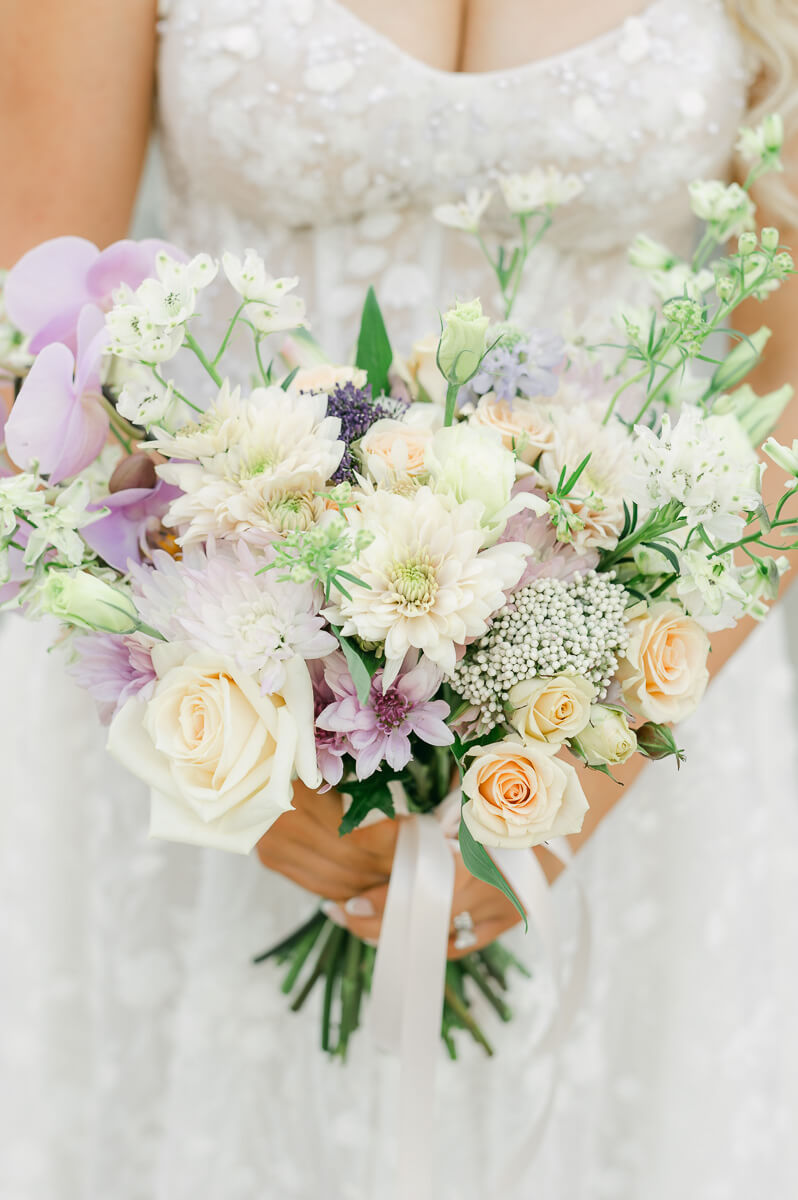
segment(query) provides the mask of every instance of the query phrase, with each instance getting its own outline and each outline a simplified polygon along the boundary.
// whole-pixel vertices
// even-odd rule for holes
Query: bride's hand
[[[330,915],[358,936],[371,941],[378,939],[398,832],[397,821],[383,820],[341,837],[338,832],[342,811],[340,795],[335,792],[315,793],[297,781],[294,790],[294,809],[284,814],[258,843],[258,855],[265,866],[282,874],[309,891],[335,903]],[[457,856],[452,914],[469,913],[473,919],[475,943],[456,950],[454,927],[449,940],[449,956],[455,958],[490,943],[520,919],[515,908],[498,890],[473,878]]]
[[[265,866],[284,875],[307,890],[329,900],[342,902],[389,880],[397,835],[397,822],[386,820],[358,829],[343,837],[337,832],[342,818],[341,796],[336,792],[316,793],[298,781],[294,787],[294,809],[282,815],[258,843],[257,852]]]
[[[520,921],[519,913],[511,902],[496,888],[477,879],[471,874],[457,854],[455,870],[455,886],[451,916],[468,913],[473,924],[473,940],[460,946],[456,945],[457,933],[453,923],[450,927],[448,954],[449,959],[460,958],[491,943]],[[343,906],[333,905],[328,912],[329,917],[344,926],[357,936],[368,941],[376,941],[379,936],[388,887],[387,883],[382,883],[359,894]]]

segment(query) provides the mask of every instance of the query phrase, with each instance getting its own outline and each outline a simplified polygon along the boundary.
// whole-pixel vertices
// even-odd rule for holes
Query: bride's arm
[[[103,245],[126,235],[149,134],[153,87],[156,12],[154,0],[6,0],[2,7],[3,65],[0,75],[0,265],[9,266],[27,249],[48,237],[76,233]]]

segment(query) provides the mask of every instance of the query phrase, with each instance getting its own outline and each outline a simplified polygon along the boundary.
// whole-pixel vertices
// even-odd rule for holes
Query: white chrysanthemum
[[[360,501],[359,510],[347,509],[346,518],[354,528],[371,532],[373,538],[351,569],[366,586],[352,587],[350,598],[337,594],[324,614],[347,635],[355,635],[368,642],[384,643],[386,687],[395,678],[409,649],[418,649],[449,674],[455,667],[457,646],[485,633],[490,616],[505,603],[505,593],[520,580],[529,549],[512,541],[483,551],[482,505],[469,501],[453,505],[424,486],[408,496],[378,491]]]
[[[223,387],[219,399],[200,426],[157,441],[157,448],[174,459],[195,458],[194,462],[173,462],[159,468],[159,475],[185,492],[170,508],[165,523],[182,528],[181,544],[188,545],[211,537],[249,536],[259,542],[264,534],[308,527],[323,511],[313,494],[323,487],[339,465],[345,446],[339,439],[340,419],[326,416],[327,397],[323,394],[289,395],[277,386],[254,390],[247,400]]]
[[[599,418],[588,405],[553,412],[555,437],[553,446],[542,454],[537,466],[538,473],[547,491],[554,492],[564,468],[570,475],[590,453],[589,462],[571,492],[563,501],[563,507],[575,517],[572,532],[574,545],[581,551],[590,548],[613,548],[617,542],[624,522],[623,503],[627,493],[632,467],[632,442],[619,423],[601,425]]]
[[[279,580],[277,570],[258,573],[268,560],[256,557],[241,543],[234,548],[212,547],[207,553],[194,551],[181,563],[162,552],[155,552],[154,568],[133,568],[137,608],[141,618],[172,642],[188,641],[199,651],[216,651],[256,677],[265,692],[278,691],[284,680],[285,663],[297,655],[304,660],[325,657],[339,645],[319,614],[312,585]]]
[[[706,417],[696,406],[684,406],[674,427],[668,413],[664,415],[659,436],[647,428],[637,427],[634,447],[636,472],[630,487],[630,497],[646,508],[655,508],[675,499],[684,505],[688,529],[701,524],[711,536],[728,542],[740,535],[745,523],[742,513],[755,510],[759,503],[760,469],[756,455],[736,418],[731,415]]]

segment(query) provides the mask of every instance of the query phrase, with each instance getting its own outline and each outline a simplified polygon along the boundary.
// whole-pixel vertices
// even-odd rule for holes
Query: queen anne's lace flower
[[[469,501],[454,506],[424,486],[407,496],[378,491],[364,498],[357,510],[346,510],[349,523],[374,534],[374,540],[362,551],[353,569],[364,586],[352,588],[350,598],[337,595],[324,614],[345,633],[372,643],[384,643],[386,687],[393,682],[409,649],[417,649],[449,673],[454,669],[457,647],[485,632],[490,615],[504,603],[506,593],[521,577],[526,557],[526,548],[512,542],[481,551],[484,534],[480,525],[482,505]]]

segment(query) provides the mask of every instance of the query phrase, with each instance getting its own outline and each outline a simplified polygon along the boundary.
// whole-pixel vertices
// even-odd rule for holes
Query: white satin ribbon
[[[434,1074],[439,1045],[448,944],[455,873],[454,859],[441,823],[431,814],[416,814],[401,819],[374,970],[371,992],[371,1028],[378,1047],[400,1055],[399,1167],[396,1194],[403,1200],[425,1200],[430,1195],[433,1141],[431,1135],[434,1112]]]
[[[400,1057],[400,1090],[398,1200],[427,1200],[431,1196],[435,1065],[438,1055],[455,871],[452,842],[459,822],[460,793],[458,788],[432,813],[402,816],[376,957],[371,993],[370,1023],[377,1046]],[[584,895],[580,887],[580,931],[568,981],[563,982],[558,940],[549,886],[534,850],[490,850],[491,857],[518,897],[540,939],[556,992],[552,1015],[535,1048],[553,1055],[550,1087],[541,1110],[528,1136],[508,1163],[496,1192],[500,1195],[523,1179],[546,1129],[556,1090],[560,1046],[582,1001],[588,968],[588,913]],[[567,866],[572,856],[565,839],[554,839],[546,848]],[[408,812],[400,796],[394,796],[398,812]]]

